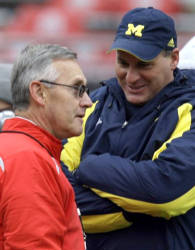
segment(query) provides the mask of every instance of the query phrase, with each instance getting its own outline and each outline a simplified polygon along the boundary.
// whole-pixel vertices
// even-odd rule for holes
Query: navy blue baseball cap
[[[136,8],[126,13],[123,18],[117,30],[116,35],[110,50],[122,50],[127,52],[133,55],[139,59],[143,61],[149,61],[153,59],[163,50],[172,50],[177,47],[177,36],[175,28],[174,20],[169,16],[163,12],[159,10],[152,7],[146,8]]]

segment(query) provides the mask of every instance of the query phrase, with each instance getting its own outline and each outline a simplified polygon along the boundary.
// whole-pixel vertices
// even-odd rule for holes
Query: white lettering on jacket
[[[5,168],[4,163],[1,157],[0,158],[0,167],[3,173],[5,170]]]

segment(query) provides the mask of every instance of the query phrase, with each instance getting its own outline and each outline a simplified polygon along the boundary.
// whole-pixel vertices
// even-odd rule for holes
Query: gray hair
[[[24,48],[21,52],[15,63],[14,62],[11,78],[11,87],[13,106],[14,109],[26,109],[29,105],[29,95],[30,97],[29,87],[30,83],[34,80],[34,81],[38,80],[45,79],[49,81],[55,81],[59,75],[55,69],[52,65],[53,60],[64,59],[77,59],[77,54],[69,49],[55,44],[34,44],[36,45],[31,44]]]

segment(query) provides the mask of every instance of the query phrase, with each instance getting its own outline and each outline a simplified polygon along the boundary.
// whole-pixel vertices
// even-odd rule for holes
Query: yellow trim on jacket
[[[80,164],[80,160],[82,149],[83,144],[85,136],[85,128],[86,122],[88,118],[94,110],[98,102],[94,102],[96,103],[93,103],[92,107],[88,108],[86,111],[86,112],[83,123],[83,131],[81,135],[77,137],[73,137],[68,139],[68,143],[64,145],[64,147],[61,153],[61,157],[60,159],[68,168],[71,172],[78,168],[79,164]],[[68,150],[65,149],[68,147]]]
[[[173,139],[178,138],[182,136],[184,132],[189,131],[191,126],[191,115],[192,105],[189,103],[185,103],[179,107],[178,110],[178,115],[179,119],[177,125],[170,138],[165,142],[163,144],[158,150],[154,152],[152,160],[153,158],[153,160],[157,159],[160,153],[167,149],[167,143],[170,143]]]
[[[82,220],[84,231],[87,233],[103,233],[117,230],[121,229],[126,228],[132,225],[132,223],[127,221],[124,217],[122,212],[116,212],[118,213],[102,214],[96,215],[92,215],[82,216]]]

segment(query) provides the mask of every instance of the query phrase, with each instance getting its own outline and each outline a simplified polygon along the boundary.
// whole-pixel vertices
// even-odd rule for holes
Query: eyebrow
[[[87,83],[87,81],[83,81],[82,79],[78,78],[74,80],[72,84],[75,85],[86,85]]]
[[[117,56],[117,61],[126,62],[127,62],[127,60],[120,56]]]
[[[123,59],[123,57],[121,55],[117,54],[117,59]]]

